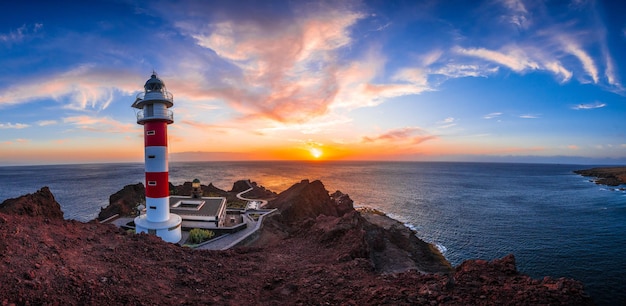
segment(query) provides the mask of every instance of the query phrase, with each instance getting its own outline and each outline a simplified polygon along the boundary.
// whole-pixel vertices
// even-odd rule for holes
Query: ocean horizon
[[[618,188],[597,185],[572,171],[594,167],[590,165],[452,162],[319,162],[268,161],[264,162],[241,161],[237,162],[170,162],[170,182],[176,185],[198,178],[205,185],[211,184],[229,191],[235,181],[249,179],[275,192],[281,192],[304,179],[321,180],[329,192],[340,191],[350,195],[355,205],[378,209],[414,230],[419,238],[437,245],[447,259],[455,266],[468,259],[496,259],[512,253],[516,256],[519,271],[535,278],[546,276],[574,278],[583,282],[597,304],[614,304],[626,301],[626,286],[622,284],[622,272],[626,270],[626,260],[621,259],[626,247],[625,238],[626,192]],[[47,185],[61,206],[66,218],[85,222],[94,219],[102,207],[108,205],[109,196],[129,184],[144,181],[143,163],[28,166],[0,166],[0,201],[34,192]]]

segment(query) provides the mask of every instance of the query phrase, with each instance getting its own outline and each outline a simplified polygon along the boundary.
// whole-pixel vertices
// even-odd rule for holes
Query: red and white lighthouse
[[[145,92],[138,94],[132,107],[142,110],[137,113],[137,123],[144,126],[145,168],[146,203],[146,213],[135,218],[136,232],[139,233],[143,232],[157,235],[166,241],[175,243],[181,241],[181,229],[182,217],[170,213],[167,135],[167,125],[174,123],[172,110],[168,110],[173,106],[173,95],[167,91],[164,83],[154,72],[144,86]]]

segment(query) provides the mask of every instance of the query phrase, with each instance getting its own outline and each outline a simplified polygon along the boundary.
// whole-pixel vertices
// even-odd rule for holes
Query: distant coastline
[[[582,170],[577,170],[573,172],[586,177],[593,177],[596,179],[592,180],[597,184],[612,186],[618,186],[626,184],[626,165],[621,167],[600,167]]]

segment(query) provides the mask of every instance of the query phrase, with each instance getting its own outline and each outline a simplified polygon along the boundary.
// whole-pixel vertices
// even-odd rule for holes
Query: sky
[[[170,161],[268,160],[487,161],[626,164],[626,19],[626,8],[617,1],[534,1],[512,0],[463,1],[448,0],[404,1],[143,1],[72,1],[62,6],[50,1],[16,1],[4,5],[0,15],[0,165],[124,162],[143,162],[143,128],[137,124],[133,102],[154,70],[174,96],[174,122],[168,128]]]

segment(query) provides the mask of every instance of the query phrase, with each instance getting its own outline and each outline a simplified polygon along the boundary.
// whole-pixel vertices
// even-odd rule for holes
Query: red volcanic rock
[[[321,181],[317,180],[311,182],[304,180],[281,193],[273,200],[268,203],[267,208],[277,208],[280,210],[283,220],[288,223],[299,222],[310,218],[315,219],[318,215],[339,216],[337,211],[335,202],[330,197],[323,185]]]
[[[467,260],[457,267],[454,275],[451,295],[460,297],[467,304],[485,304],[494,305],[503,303],[513,305],[593,305],[591,299],[584,293],[583,286],[579,281],[563,278],[555,279],[548,277],[538,280],[529,277],[518,272],[515,263],[515,257],[511,254],[501,259],[496,259],[489,262],[482,260]]]
[[[341,216],[345,214],[354,210],[353,201],[349,196],[349,195],[341,193],[338,189],[336,192],[331,195],[331,198],[335,201],[336,205],[336,209],[339,216]]]
[[[137,206],[142,203],[145,203],[145,186],[141,183],[131,185],[127,185],[122,189],[109,197],[109,205],[101,210],[96,220],[104,220],[117,214],[121,216],[132,216],[137,214]]]
[[[33,217],[43,217],[53,219],[63,219],[64,217],[59,203],[55,199],[48,187],[44,187],[34,193],[22,196],[12,199],[5,200],[0,206],[0,212],[8,214],[26,215]]]

